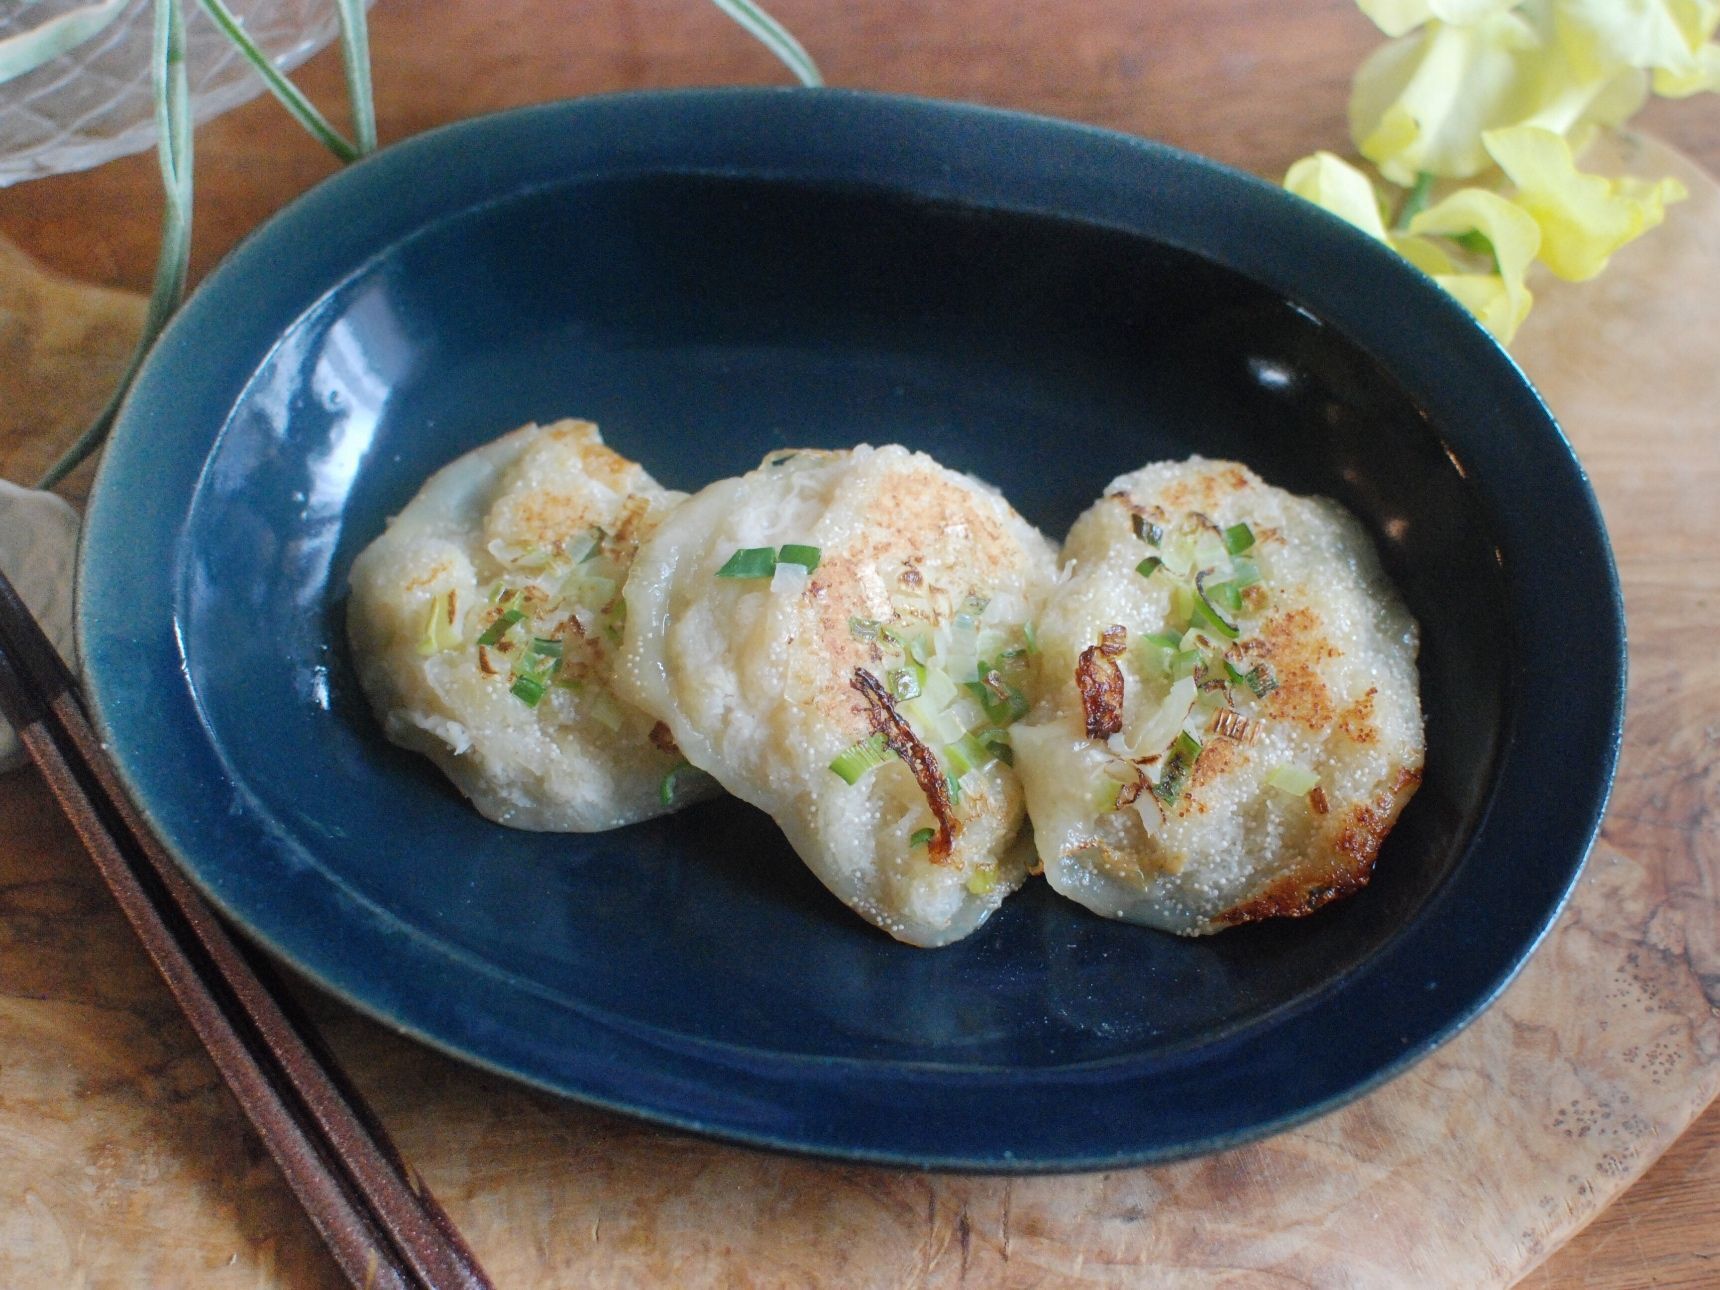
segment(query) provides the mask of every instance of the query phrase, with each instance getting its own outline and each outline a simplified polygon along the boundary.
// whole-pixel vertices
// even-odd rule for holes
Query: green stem
[[[813,59],[787,29],[760,6],[750,0],[713,0],[717,7],[767,47],[805,86],[814,87],[823,85],[822,77]]]
[[[377,136],[372,83],[365,0],[337,0],[341,30],[341,51],[357,148],[361,155],[373,152],[377,145]]]
[[[153,78],[156,104],[157,150],[166,195],[162,241],[142,332],[115,391],[97,417],[36,484],[39,489],[50,489],[66,477],[106,439],[120,406],[148,352],[182,298],[187,277],[192,217],[192,133],[181,0],[155,0]]]
[[[293,83],[281,73],[263,50],[253,41],[223,0],[201,0],[202,5],[219,28],[224,32],[263,79],[267,87],[298,122],[342,162],[350,162],[359,156],[359,149],[343,137]]]
[[[1432,172],[1422,171],[1417,174],[1416,182],[1406,198],[1398,214],[1394,227],[1398,231],[1406,231],[1413,218],[1428,206],[1436,179]]]

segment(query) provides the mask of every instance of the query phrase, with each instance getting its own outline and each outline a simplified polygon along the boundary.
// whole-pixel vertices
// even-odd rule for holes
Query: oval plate
[[[724,91],[620,96],[517,111],[416,137],[332,178],[250,236],[196,293],[149,358],[108,449],[87,521],[79,606],[88,695],[132,792],[201,888],[259,942],[359,1008],[452,1054],[592,1103],[743,1142],[858,1160],[1018,1171],[1110,1167],[1209,1150],[1302,1121],[1388,1078],[1457,1030],[1509,981],[1555,916],[1595,835],[1616,758],[1624,681],[1623,615],[1602,523],[1583,475],[1547,411],[1511,361],[1435,286],[1363,235],[1269,185],[1153,143],[1059,122],[954,105],[837,92]],[[1058,536],[1115,474],[1190,451],[1242,459],[1282,487],[1337,496],[1363,519],[1422,627],[1428,773],[1364,892],[1311,918],[1185,941],[1098,919],[1033,883],[974,937],[940,952],[899,946],[843,910],[802,868],[766,818],[730,800],[606,835],[516,833],[483,821],[426,764],[386,744],[356,688],[342,630],[349,563],[436,466],[520,422],[584,415],[669,486],[693,490],[783,447],[901,441],[1000,485],[1027,517]]]

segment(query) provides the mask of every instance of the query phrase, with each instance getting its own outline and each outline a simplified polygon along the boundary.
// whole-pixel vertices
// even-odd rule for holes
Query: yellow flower
[[[1604,57],[1604,49],[1564,16],[1562,5],[1573,0],[1531,0],[1506,12],[1486,14],[1463,26],[1428,20],[1410,37],[1383,46],[1365,61],[1355,77],[1350,105],[1351,132],[1359,148],[1391,181],[1408,186],[1422,170],[1444,178],[1472,178],[1489,168],[1490,160],[1480,137],[1487,130],[1531,122],[1561,133],[1580,132],[1591,124],[1617,124],[1641,107],[1648,91],[1648,73],[1621,59]]]
[[[1388,240],[1377,195],[1367,176],[1354,166],[1333,154],[1322,150],[1293,164],[1284,178],[1283,187],[1335,214],[1382,242]]]
[[[1519,207],[1494,192],[1466,186],[1413,217],[1406,237],[1393,239],[1394,246],[1460,300],[1503,343],[1508,343],[1528,313],[1533,300],[1524,278],[1540,246],[1541,232],[1535,220]],[[1476,233],[1487,240],[1494,260],[1494,272],[1465,272],[1437,246],[1424,240],[1425,236],[1463,238]]]
[[[1436,20],[1455,26],[1469,25],[1508,10],[1516,4],[1518,0],[1358,0],[1359,8],[1389,36],[1400,36],[1429,21]]]
[[[1466,178],[1481,172],[1490,162],[1480,143],[1481,131],[1521,119],[1530,105],[1522,101],[1521,58],[1535,48],[1535,32],[1515,14],[1505,13],[1462,28],[1435,21],[1424,24],[1414,36],[1386,44],[1369,56],[1356,73],[1349,110],[1352,135],[1359,149],[1390,181],[1409,187],[1422,170],[1448,178]]]
[[[1529,125],[1487,132],[1484,145],[1517,189],[1516,204],[1532,217],[1541,231],[1540,257],[1556,275],[1576,282],[1598,275],[1616,250],[1664,220],[1665,205],[1689,195],[1675,178],[1652,183],[1628,178],[1615,180],[1578,171],[1568,141],[1552,132]]]
[[[1653,71],[1655,92],[1680,98],[1703,90],[1720,89],[1720,47],[1710,43],[1720,25],[1720,0],[1556,0],[1556,28],[1561,43],[1574,62],[1601,76],[1623,66]]]

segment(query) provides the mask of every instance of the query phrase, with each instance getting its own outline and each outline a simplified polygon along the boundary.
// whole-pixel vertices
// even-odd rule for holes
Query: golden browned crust
[[[1214,921],[1218,926],[1233,926],[1274,917],[1301,917],[1361,889],[1369,881],[1379,848],[1422,779],[1421,770],[1407,767],[1399,773],[1391,787],[1378,794],[1371,803],[1360,804],[1320,836],[1321,847],[1307,856],[1290,872],[1280,877],[1257,896],[1217,916]]]

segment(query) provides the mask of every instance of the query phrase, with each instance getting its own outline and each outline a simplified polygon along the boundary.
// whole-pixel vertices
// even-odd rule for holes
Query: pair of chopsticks
[[[346,1081],[318,1036],[289,1000],[265,963],[239,947],[162,847],[125,793],[84,712],[76,682],[4,574],[0,571],[0,707],[43,775],[180,1006],[347,1277],[356,1286],[405,1290],[490,1287],[490,1283],[440,1205],[402,1160],[374,1115]]]

